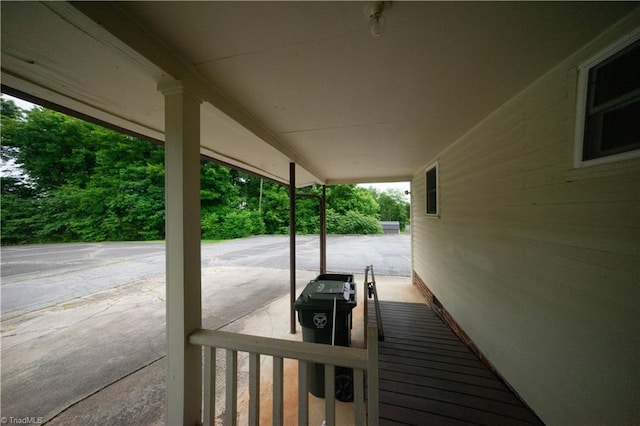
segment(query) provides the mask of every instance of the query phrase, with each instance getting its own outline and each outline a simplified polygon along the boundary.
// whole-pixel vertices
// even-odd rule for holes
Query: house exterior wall
[[[425,158],[424,168],[417,170],[412,180],[412,232],[414,283],[426,286],[446,312],[494,367],[546,424],[640,424],[640,351],[638,327],[640,323],[640,158],[580,169],[572,168],[577,71],[580,64],[640,25],[640,16],[637,11],[544,75],[467,133],[435,158]],[[425,167],[438,161],[439,218],[425,215]]]

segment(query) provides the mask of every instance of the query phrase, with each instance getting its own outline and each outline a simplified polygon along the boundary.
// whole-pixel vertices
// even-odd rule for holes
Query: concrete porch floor
[[[424,313],[410,314],[408,307],[431,312],[409,277],[377,276],[377,285],[382,307],[386,338],[379,348],[381,375],[381,424],[399,424],[391,417],[401,415],[403,424],[424,424],[425,419],[439,417],[442,422],[435,424],[540,424],[498,379],[478,370],[483,368],[471,353],[462,355],[463,346],[438,318],[426,318]],[[74,404],[46,423],[53,425],[82,424],[165,425],[165,358],[161,357]],[[302,340],[302,329],[296,321],[297,334],[289,334],[289,296],[285,295],[218,329],[223,331],[291,340]],[[151,302],[162,293],[163,283],[155,278],[154,283],[129,289],[126,298],[117,299],[110,291],[96,303],[84,303],[82,312],[73,313],[72,318],[92,316],[102,308],[102,303],[109,303],[121,310],[130,310],[133,302],[138,309],[156,309]],[[297,425],[297,361],[284,360],[284,425]],[[264,355],[261,360],[260,425],[272,425],[272,358]],[[238,356],[238,425],[248,425],[248,354],[240,352]],[[216,425],[224,425],[225,387],[225,351],[217,352]],[[364,347],[363,330],[363,275],[355,275],[359,303],[353,312],[352,346]],[[309,394],[309,425],[321,426],[324,419],[324,400]],[[354,404],[336,401],[336,425],[353,425]],[[287,281],[288,271],[263,269],[255,272],[256,278],[272,282]],[[232,268],[206,272],[205,278],[215,275],[219,280],[222,275],[230,282],[238,274],[247,275],[247,269]],[[299,293],[316,274],[310,271],[299,271],[297,285]],[[51,315],[66,315],[71,309],[62,309],[47,314],[41,321],[51,321]],[[390,359],[399,352],[403,360]],[[245,303],[241,296],[237,303]],[[394,311],[393,305],[402,305]],[[160,293],[150,290],[156,287]]]
[[[297,334],[289,334],[289,295],[262,308],[250,315],[246,316],[223,328],[224,331],[284,339],[302,341],[301,325],[297,322]],[[410,277],[385,276],[376,276],[379,297],[383,300],[403,302],[419,302],[424,300],[422,296],[411,283]],[[284,360],[284,425],[297,424],[298,419],[297,394],[298,390],[297,383],[298,368],[296,360]],[[260,425],[272,425],[272,357],[262,356],[261,362]],[[246,353],[238,353],[238,425],[248,425],[248,357]],[[364,278],[361,273],[354,276],[357,286],[358,304],[353,313],[352,347],[364,347],[363,307],[364,303],[363,284]],[[217,375],[219,379],[216,385],[216,424],[224,424],[224,352],[219,350],[217,356]],[[320,426],[324,419],[324,400],[309,394],[309,424]],[[336,425],[352,425],[354,421],[354,404],[336,401]],[[298,288],[299,294],[304,288]]]
[[[51,426],[74,424],[98,425],[105,424],[134,425],[165,425],[165,358],[162,356],[156,360],[116,381],[97,392],[73,404],[47,422]],[[245,316],[240,318],[219,329],[224,331],[293,340],[302,340],[302,330],[298,322],[296,334],[289,334],[289,296],[285,295]],[[132,312],[133,304],[138,315],[148,317],[157,310],[162,313],[164,282],[162,276],[147,279],[143,285],[136,285],[126,291],[127,297],[117,297],[124,289],[119,289],[117,296],[108,291],[98,302],[83,304],[81,312],[74,312],[68,321],[77,321],[77,315],[92,316],[107,303],[120,312]],[[387,276],[376,276],[380,297],[386,300],[413,302],[422,301],[422,297],[413,286],[409,277]],[[297,361],[285,360],[284,365],[284,425],[297,424]],[[272,425],[272,359],[264,355],[261,361],[261,425]],[[248,358],[246,353],[238,353],[238,425],[248,425]],[[222,425],[224,421],[224,380],[225,360],[224,351],[219,350],[217,356],[217,376],[219,380],[216,386],[216,425]],[[354,277],[357,283],[358,305],[354,310],[353,345],[363,346],[363,273]],[[246,268],[222,267],[203,269],[203,282],[214,278],[230,283],[241,274],[246,281],[249,273]],[[270,282],[287,282],[289,271],[262,268],[252,271],[250,280],[261,279]],[[310,413],[309,425],[320,426],[324,419],[324,400],[309,394]],[[353,404],[336,401],[336,420],[338,425],[353,425]],[[297,275],[298,294],[318,273],[298,270]],[[52,319],[52,315],[70,315],[72,309],[61,309],[42,315],[42,321],[60,324],[58,317]],[[203,300],[203,308],[209,309],[212,295],[208,294]],[[158,320],[158,333],[162,330],[162,321]],[[205,325],[217,328],[213,323]]]

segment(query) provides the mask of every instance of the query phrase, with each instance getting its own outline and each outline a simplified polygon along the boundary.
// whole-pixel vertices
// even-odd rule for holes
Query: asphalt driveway
[[[1,307],[2,320],[128,283],[165,272],[164,243],[134,242],[120,243],[90,243],[1,247],[2,296]],[[361,272],[368,264],[374,264],[376,272],[381,275],[410,276],[410,237],[402,235],[347,236],[329,235],[327,242],[327,267],[330,272]],[[214,244],[202,244],[202,268],[215,266],[264,267],[282,269],[289,269],[289,236],[256,236]],[[319,271],[319,240],[317,236],[298,236],[296,240],[296,252],[297,270]]]
[[[127,392],[130,404],[120,407],[106,421],[112,424],[163,424],[165,332],[164,243],[102,243],[12,247],[2,247],[2,383],[1,408],[3,417],[18,419],[30,417],[57,424],[71,407],[102,405],[109,396]],[[224,326],[287,294],[289,257],[288,236],[261,236],[202,246],[203,327],[215,329]],[[410,236],[329,236],[327,266],[330,272],[362,273],[366,265],[374,263],[377,275],[410,275]],[[298,289],[302,287],[318,273],[319,252],[317,236],[302,236],[297,238]]]

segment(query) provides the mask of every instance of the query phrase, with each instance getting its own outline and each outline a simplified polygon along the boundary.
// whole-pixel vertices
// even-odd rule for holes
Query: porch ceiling
[[[17,3],[2,1],[2,85],[156,139],[163,140],[163,97],[157,91],[157,83],[170,77],[184,80],[203,100],[202,152],[215,158],[287,183],[289,160],[298,163],[298,184],[406,180],[427,161],[531,82],[637,6],[633,3],[591,2],[480,3],[392,2],[384,12],[386,23],[382,37],[371,37],[362,2],[145,2]]]

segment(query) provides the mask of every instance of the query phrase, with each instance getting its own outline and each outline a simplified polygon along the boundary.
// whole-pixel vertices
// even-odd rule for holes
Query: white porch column
[[[166,420],[167,425],[194,425],[201,422],[202,362],[201,347],[188,344],[188,337],[193,331],[201,327],[201,284],[200,169],[200,100],[186,89],[179,80],[158,85],[165,98],[165,160],[166,250],[166,329],[167,349]]]

